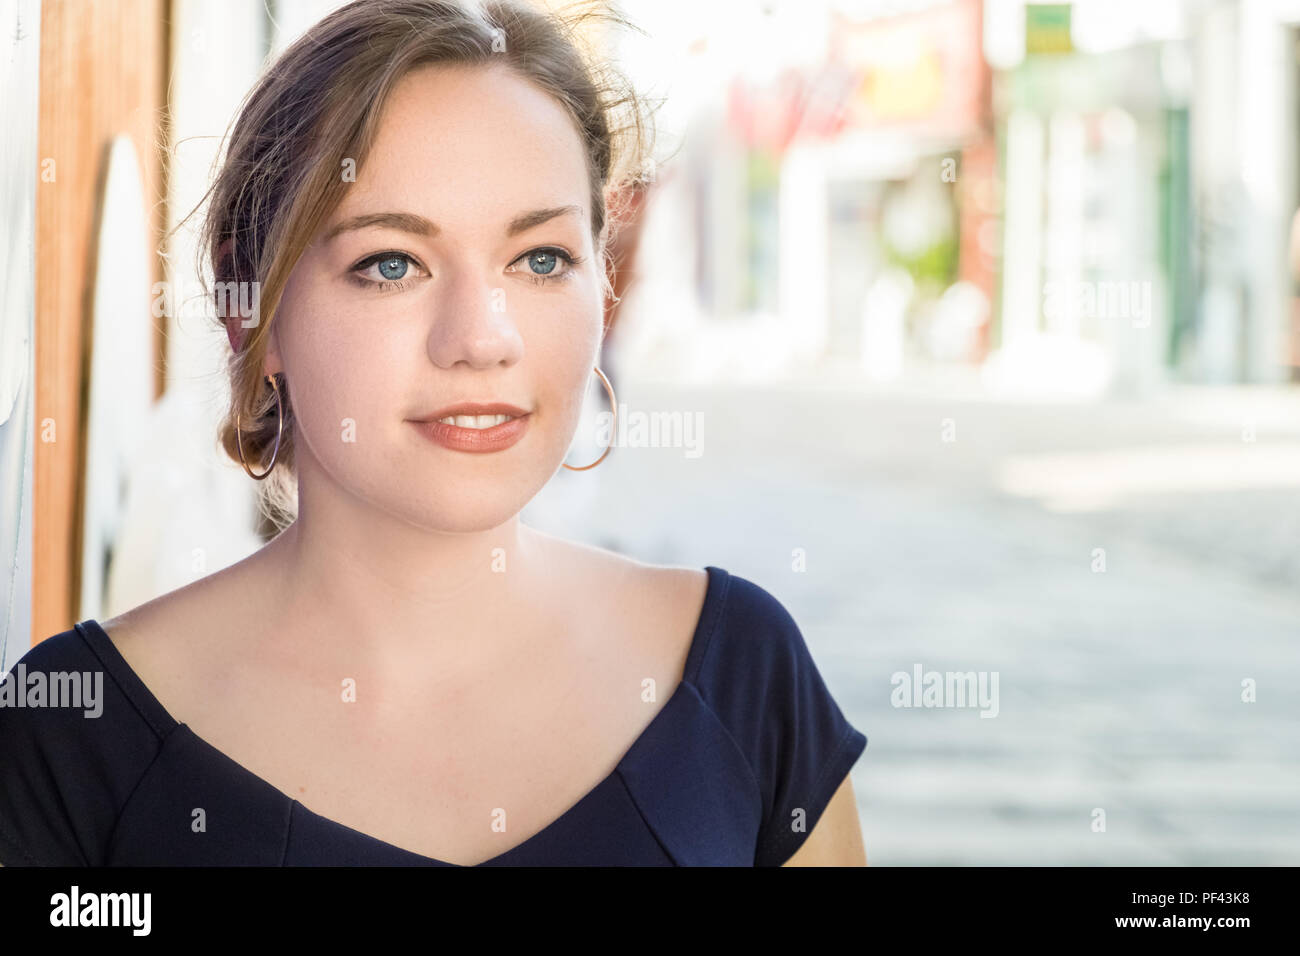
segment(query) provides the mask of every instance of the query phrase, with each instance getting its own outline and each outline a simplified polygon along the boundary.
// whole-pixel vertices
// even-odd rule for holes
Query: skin
[[[868,866],[855,797],[850,778],[846,776],[828,804],[809,837],[783,866],[800,867],[835,866]]]
[[[654,566],[536,532],[519,522],[519,511],[557,472],[573,436],[601,341],[603,285],[590,223],[587,173],[581,140],[564,110],[536,87],[502,69],[426,67],[405,76],[386,105],[375,147],[342,202],[294,268],[271,334],[263,371],[284,372],[294,399],[300,516],[253,556],[103,624],[122,654],[172,715],[247,769],[327,818],[426,856],[462,864],[481,863],[520,843],[555,819],[609,773],[680,683],[708,580],[702,569]],[[505,452],[472,454],[444,449],[424,437],[409,421],[461,400],[509,402],[531,412],[525,437]],[[866,862],[848,777],[791,865],[862,865]],[[387,212],[413,213],[438,225],[435,235],[376,225],[329,234],[355,217]],[[387,281],[378,264],[354,268],[377,252],[408,255],[400,288],[359,287],[351,276]],[[578,207],[511,237],[506,226],[524,211]],[[534,281],[552,260],[530,263],[529,252],[557,247],[582,260],[572,267],[557,257],[546,284]],[[508,834],[483,822],[494,807],[508,808]],[[641,700],[641,682],[649,675],[660,689],[655,702]],[[357,702],[340,707],[341,682],[355,681]],[[504,556],[506,572],[494,571],[493,554]]]

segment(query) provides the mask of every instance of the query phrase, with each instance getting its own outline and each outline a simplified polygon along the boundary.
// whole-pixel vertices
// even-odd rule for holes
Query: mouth
[[[421,433],[442,447],[462,452],[479,453],[501,451],[515,444],[523,435],[531,419],[531,413],[515,406],[498,403],[463,403],[438,410],[425,417],[409,420]]]
[[[462,428],[484,430],[514,419],[518,417],[504,414],[496,415],[458,415],[435,419],[437,422]]]

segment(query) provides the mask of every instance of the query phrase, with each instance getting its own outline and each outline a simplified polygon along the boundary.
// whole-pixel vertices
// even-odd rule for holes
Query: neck
[[[351,496],[336,485],[304,475],[300,478],[298,518],[265,548],[276,567],[276,608],[291,625],[283,630],[290,635],[310,635],[310,651],[330,661],[360,661],[397,676],[417,661],[451,677],[479,673],[509,654],[538,594],[536,569],[547,567],[543,553],[546,537],[520,523],[517,514],[497,527],[479,531],[443,532],[417,526]]]

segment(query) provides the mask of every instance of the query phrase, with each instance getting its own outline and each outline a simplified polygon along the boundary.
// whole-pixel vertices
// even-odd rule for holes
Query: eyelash
[[[377,281],[365,278],[358,274],[379,262],[392,259],[402,259],[419,268],[423,268],[411,255],[394,250],[390,250],[371,255],[355,265],[349,272],[349,279],[362,288],[371,289],[378,292],[401,291],[408,287],[410,281],[406,278],[395,280],[383,280]],[[540,252],[551,253],[566,264],[565,271],[557,275],[541,275],[529,272],[524,273],[525,277],[539,286],[550,282],[568,279],[573,273],[574,267],[585,261],[584,257],[574,256],[561,248],[552,246],[544,246],[528,250],[511,262],[511,265]]]

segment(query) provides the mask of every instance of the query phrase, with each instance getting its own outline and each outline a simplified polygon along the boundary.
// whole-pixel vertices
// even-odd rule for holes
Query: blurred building
[[[1297,363],[1287,242],[1296,200],[1296,5],[1277,3],[1186,2],[1141,3],[1001,4],[986,20],[986,45],[995,64],[999,143],[1006,199],[997,330],[1004,361],[999,380],[1028,376],[1036,363],[1083,391],[1145,392],[1165,381],[1266,382],[1289,378]]]
[[[687,356],[672,372],[705,380],[764,378],[837,366],[884,381],[901,375],[906,351],[974,362],[984,356],[990,303],[995,287],[995,150],[990,102],[990,75],[982,54],[982,4],[977,0],[917,3],[869,4],[767,9],[769,18],[793,13],[802,20],[799,35],[747,26],[750,46],[740,50],[722,102],[702,101],[684,139],[692,146],[675,160],[674,194],[656,201],[676,206],[690,226],[692,305],[652,289],[640,320],[664,333],[665,315],[691,314],[675,337],[675,354]],[[659,240],[666,247],[673,231],[664,225]]]
[[[709,84],[684,83],[671,94],[685,115],[682,153],[671,155],[649,205],[652,219],[647,244],[684,260],[638,282],[632,365],[653,375],[712,382],[840,372],[870,382],[892,382],[937,365],[977,368],[990,391],[1004,395],[1089,397],[1147,393],[1171,382],[1231,383],[1274,382],[1300,377],[1300,309],[1292,287],[1300,274],[1296,110],[1299,3],[1292,0],[1028,3],[1023,0],[840,0],[823,8],[772,3],[726,25],[735,38],[722,48],[707,21],[683,27],[685,60],[660,67],[673,78],[692,76],[691,55],[710,58]]]

